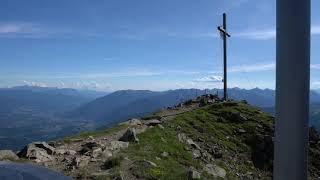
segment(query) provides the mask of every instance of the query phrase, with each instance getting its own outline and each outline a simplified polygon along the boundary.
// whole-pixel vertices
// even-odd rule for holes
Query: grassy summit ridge
[[[259,159],[258,154],[264,156],[272,156],[272,152],[256,152],[256,146],[259,140],[264,141],[263,139],[271,135],[273,131],[273,117],[243,102],[227,102],[225,103],[217,103],[184,113],[168,120],[163,124],[164,128],[154,127],[139,135],[140,142],[137,144],[130,145],[128,149],[122,152],[122,156],[126,156],[133,161],[146,160],[154,162],[158,166],[149,168],[143,167],[136,167],[132,169],[134,174],[142,178],[151,179],[186,179],[190,166],[202,173],[202,178],[207,179],[214,178],[202,168],[207,164],[213,164],[223,168],[227,172],[226,177],[233,179],[248,177],[271,177],[272,159]],[[194,150],[186,144],[180,142],[178,137],[179,135],[184,134],[200,146],[200,157],[194,158]],[[163,157],[164,152],[168,153],[168,156]],[[263,147],[272,150],[274,147]]]
[[[36,163],[57,170],[76,179],[127,179],[131,180],[150,179],[172,180],[181,179],[272,179],[273,159],[273,153],[274,119],[270,114],[263,112],[259,109],[250,105],[245,101],[234,101],[224,102],[213,96],[202,96],[198,98],[139,119],[132,119],[115,127],[100,131],[86,132],[51,143],[54,153],[49,155],[50,161],[41,161],[42,157],[35,157],[40,162]],[[310,128],[309,167],[310,179],[317,179],[320,175],[320,138],[315,129]]]

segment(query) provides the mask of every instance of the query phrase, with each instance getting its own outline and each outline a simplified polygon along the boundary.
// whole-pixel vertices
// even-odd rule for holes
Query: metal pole
[[[227,36],[225,32],[223,36],[224,50],[224,56],[223,54],[224,58],[224,99],[226,102],[227,98]],[[226,33],[227,32],[226,19],[226,15],[227,14],[223,13],[223,29],[224,29]]]
[[[310,67],[310,0],[277,0],[277,29],[276,56],[277,60],[276,65],[276,111],[275,134],[274,178],[276,180],[290,179],[291,180],[307,180],[307,174],[308,135],[309,103]]]

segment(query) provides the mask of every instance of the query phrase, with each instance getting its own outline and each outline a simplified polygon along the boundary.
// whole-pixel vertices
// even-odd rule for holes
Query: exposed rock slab
[[[225,178],[226,174],[226,170],[216,165],[211,164],[207,164],[204,168],[205,171],[209,174],[213,175],[215,177]]]
[[[17,160],[20,158],[11,150],[0,150],[0,160]]]

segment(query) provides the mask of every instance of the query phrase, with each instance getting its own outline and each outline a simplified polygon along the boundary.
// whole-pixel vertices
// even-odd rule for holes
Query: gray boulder
[[[192,151],[193,158],[196,158],[194,159],[201,157],[201,153],[200,150],[197,149]]]
[[[241,128],[237,129],[238,134],[242,134],[246,133],[246,130],[245,130]]]
[[[188,179],[191,180],[197,179],[201,179],[201,174],[197,171],[192,168],[191,168],[188,173]]]
[[[29,144],[22,150],[18,153],[19,158],[20,157],[27,158],[33,160],[38,163],[43,162],[53,161],[54,159],[51,155],[55,152],[55,148],[51,146],[44,142],[34,142],[30,144]]]
[[[11,150],[0,150],[0,160],[17,160],[20,158]]]
[[[193,148],[197,149],[201,149],[199,145],[196,144],[193,140],[189,138],[190,139],[187,139],[186,143],[192,147]]]
[[[128,142],[139,142],[139,139],[137,137],[136,132],[134,128],[129,128],[119,140],[119,141]]]
[[[162,152],[161,155],[163,157],[168,157],[169,155],[169,153],[167,152]]]
[[[204,170],[209,174],[215,177],[224,178],[225,178],[226,174],[226,173],[225,169],[222,168],[216,165],[208,164],[204,167]]]
[[[92,151],[92,155],[90,155],[94,158],[96,158],[102,155],[102,149],[100,148],[94,148]]]
[[[82,145],[81,144],[82,148],[79,152],[79,154],[84,155],[88,155],[92,154],[93,149],[101,147],[100,146],[98,143],[94,142],[88,142],[86,143]]]
[[[90,161],[90,157],[86,156],[82,156],[80,157],[74,157],[72,161],[71,165],[77,167],[77,168],[81,168],[87,166]]]
[[[63,148],[56,148],[55,150],[55,154],[58,155],[63,155],[67,153],[67,150]]]
[[[117,141],[111,141],[110,144],[105,148],[112,151],[120,150],[121,149],[125,149],[129,147],[129,142]]]

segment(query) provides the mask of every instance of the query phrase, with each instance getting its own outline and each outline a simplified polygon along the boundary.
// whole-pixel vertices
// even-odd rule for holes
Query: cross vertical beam
[[[224,85],[224,98],[223,96],[224,101],[226,101],[228,97],[227,92],[227,37],[231,37],[229,33],[228,35],[227,28],[226,15],[227,14],[223,13],[223,26],[218,26],[218,30],[220,33],[223,39],[223,48],[224,50],[223,54],[224,68],[224,75],[223,79]]]

